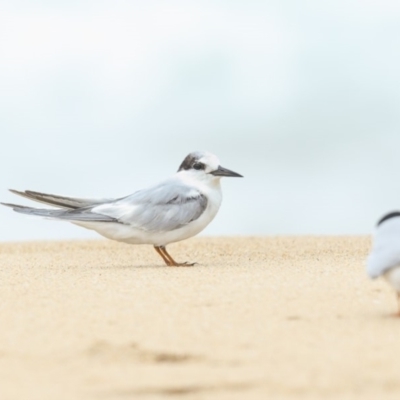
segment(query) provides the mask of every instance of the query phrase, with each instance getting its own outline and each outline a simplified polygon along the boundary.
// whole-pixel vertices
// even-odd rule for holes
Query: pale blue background
[[[191,150],[206,149],[218,155],[223,165],[243,174],[246,178],[223,180],[224,201],[217,217],[204,233],[209,235],[294,234],[351,234],[368,233],[382,213],[400,207],[400,3],[392,1],[341,0],[333,1],[187,1],[0,1],[0,200],[21,201],[7,192],[7,188],[29,189],[76,196],[122,196],[173,174],[184,157]],[[22,240],[96,237],[95,233],[64,223],[27,218],[0,207],[0,240]]]

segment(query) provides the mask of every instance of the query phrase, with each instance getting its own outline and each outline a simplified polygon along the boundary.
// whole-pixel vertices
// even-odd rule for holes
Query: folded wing
[[[0,203],[12,208],[18,213],[60,220],[87,222],[111,222],[125,224],[141,230],[160,232],[178,229],[199,218],[207,208],[207,197],[198,190],[175,179],[171,179],[148,189],[142,190],[121,199],[113,200],[98,200],[73,198],[30,191],[20,192],[12,190],[15,194],[40,202],[52,205],[63,209],[40,209],[7,203]]]
[[[107,203],[97,206],[92,209],[93,212],[111,217],[116,219],[120,222],[142,230],[162,232],[178,229],[199,218],[205,210],[208,202],[207,197],[198,190],[181,182],[171,179],[151,188],[139,191],[129,196],[111,203]]]

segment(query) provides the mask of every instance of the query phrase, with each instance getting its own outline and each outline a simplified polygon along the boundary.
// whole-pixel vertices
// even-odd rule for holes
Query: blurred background
[[[219,0],[143,1],[95,0],[29,1],[0,2],[0,201],[28,203],[7,192],[8,188],[27,189],[81,197],[119,197],[154,183],[173,174],[186,154],[194,150],[209,150],[219,157],[222,165],[244,175],[244,179],[223,179],[224,200],[218,216],[205,231],[204,235],[368,234],[381,214],[400,206],[400,3],[386,0],[286,1]],[[97,237],[95,233],[65,223],[29,218],[0,207],[0,241]]]

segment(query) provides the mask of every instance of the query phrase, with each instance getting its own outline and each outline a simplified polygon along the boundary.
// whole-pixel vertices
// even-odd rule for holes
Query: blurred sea
[[[110,1],[67,1],[18,1],[0,4],[0,201],[19,202],[7,189],[27,189],[74,196],[101,197],[123,196],[173,174],[187,153],[194,150],[209,150],[219,156],[222,165],[244,175],[245,179],[225,179],[223,183],[224,199],[220,212],[203,234],[212,235],[368,234],[382,213],[400,207],[400,5],[394,2],[321,1],[212,1],[131,2]],[[24,217],[0,206],[0,241],[98,237],[95,233],[68,224]]]

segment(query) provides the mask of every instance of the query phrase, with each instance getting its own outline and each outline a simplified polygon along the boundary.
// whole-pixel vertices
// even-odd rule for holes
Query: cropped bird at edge
[[[123,198],[111,199],[88,199],[67,197],[36,192],[28,190],[24,192],[9,190],[13,193],[32,200],[50,205],[58,208],[54,209],[33,208],[15,204],[1,203],[19,213],[59,220],[68,221],[72,223],[97,232],[104,237],[114,240],[131,244],[152,244],[167,266],[191,266],[195,263],[177,263],[165,249],[168,244],[186,239],[196,235],[200,232],[211,222],[218,212],[222,199],[220,177],[241,177],[243,176],[221,166],[218,157],[208,152],[196,151],[188,155],[181,164],[176,174],[154,186],[136,192]]]
[[[369,276],[373,279],[377,278],[381,276],[393,287],[397,294],[398,306],[398,311],[397,315],[400,316],[400,212],[396,211],[385,215],[378,221],[374,237],[372,249],[367,261],[367,271]]]

